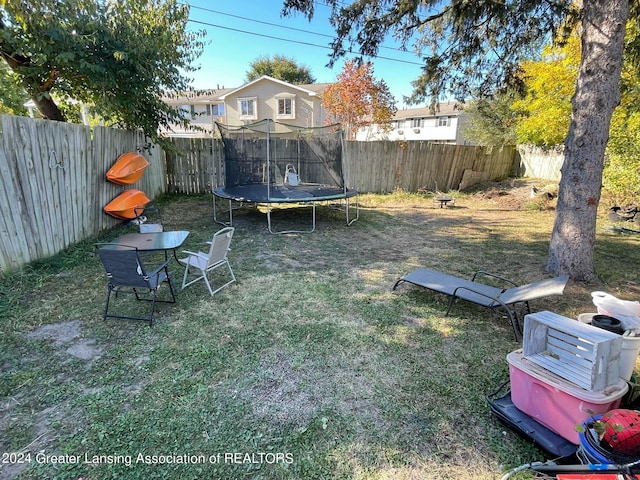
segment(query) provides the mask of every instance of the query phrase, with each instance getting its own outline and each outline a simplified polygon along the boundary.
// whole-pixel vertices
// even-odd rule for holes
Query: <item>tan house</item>
[[[295,85],[267,76],[263,76],[240,87],[231,89],[200,90],[165,98],[166,103],[184,109],[186,114],[190,117],[192,125],[202,128],[202,131],[187,130],[175,125],[171,131],[162,132],[166,136],[199,137],[210,136],[215,122],[231,125],[241,125],[268,119],[297,126],[308,127],[322,126],[327,116],[321,101],[321,94],[331,84],[317,84]]]

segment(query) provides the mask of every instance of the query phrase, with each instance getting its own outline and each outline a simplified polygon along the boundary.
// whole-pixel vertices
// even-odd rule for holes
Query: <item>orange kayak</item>
[[[114,183],[122,185],[128,185],[137,182],[142,176],[149,163],[141,154],[134,152],[130,152],[124,154],[119,157],[111,168],[107,171],[106,176],[108,180]]]
[[[140,212],[151,200],[142,191],[135,189],[130,189],[124,191],[104,207],[104,211],[108,214],[117,218],[124,219],[133,219],[137,217]]]

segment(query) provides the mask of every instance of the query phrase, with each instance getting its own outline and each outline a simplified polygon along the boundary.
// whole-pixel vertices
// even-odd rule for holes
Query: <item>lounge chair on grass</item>
[[[448,315],[454,301],[458,298],[486,307],[507,316],[513,329],[516,341],[518,341],[522,333],[517,312],[517,306],[524,306],[527,313],[531,313],[529,301],[553,295],[562,295],[569,277],[565,275],[520,286],[512,281],[491,273],[483,271],[476,272],[470,280],[465,279],[426,268],[420,268],[400,278],[393,286],[393,291],[400,283],[407,282],[440,293],[445,294],[450,297],[445,315]],[[486,284],[476,280],[480,277],[488,277],[506,283],[509,287],[501,288]]]

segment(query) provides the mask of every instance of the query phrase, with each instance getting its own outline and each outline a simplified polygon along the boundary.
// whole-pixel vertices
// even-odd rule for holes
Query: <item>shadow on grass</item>
[[[53,460],[0,468],[2,478],[97,478],[369,478],[494,478],[502,466],[542,460],[543,454],[492,418],[484,397],[509,377],[505,355],[516,348],[508,322],[487,310],[458,301],[450,316],[444,317],[445,298],[409,286],[390,291],[397,278],[421,265],[466,277],[483,268],[524,283],[543,278],[553,213],[501,211],[463,198],[457,200],[464,208],[435,210],[429,198],[414,197],[373,205],[364,200],[358,221],[349,227],[337,212],[319,208],[315,234],[270,235],[264,214],[252,209],[238,211],[230,260],[239,281],[212,298],[201,283],[180,292],[177,305],[160,307],[154,327],[100,318],[107,288],[104,274],[91,240],[1,280],[0,391],[0,451],[98,456],[97,462],[54,464]],[[592,308],[589,291],[604,288],[621,297],[638,293],[629,265],[638,263],[636,239],[599,233],[595,253],[602,285],[570,284],[564,296],[533,304],[534,309],[549,309],[570,317]],[[171,197],[160,200],[167,229],[191,231],[184,248],[199,249],[220,226],[213,222],[210,196]],[[79,325],[73,336],[29,338],[41,325],[67,325]],[[281,211],[277,219],[284,226],[300,224],[309,211]],[[95,346],[99,354],[82,358],[77,356],[79,344]],[[124,225],[94,240],[110,240],[132,227]],[[179,279],[183,270],[175,263],[170,270]]]

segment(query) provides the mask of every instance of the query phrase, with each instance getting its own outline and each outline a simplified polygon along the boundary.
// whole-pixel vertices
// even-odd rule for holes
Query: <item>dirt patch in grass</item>
[[[337,352],[329,359],[324,356],[315,357],[304,350],[285,351],[281,349],[275,349],[266,353],[259,365],[249,378],[249,387],[237,390],[240,395],[252,405],[252,414],[266,421],[276,428],[286,427],[301,428],[307,426],[315,417],[323,417],[325,424],[333,420],[327,412],[332,412],[331,416],[352,416],[356,414],[362,422],[376,422],[380,415],[379,408],[375,401],[376,389],[382,384],[391,389],[396,370],[387,365],[389,371],[376,368],[380,361],[379,356],[369,351],[367,355],[350,355],[346,352]],[[370,381],[375,376],[376,382]]]
[[[64,352],[69,355],[82,360],[88,361],[98,359],[102,355],[103,347],[98,345],[95,339],[83,337],[83,322],[80,320],[72,320],[70,321],[43,325],[25,335],[30,339],[45,340],[50,341],[54,347],[64,347]]]

